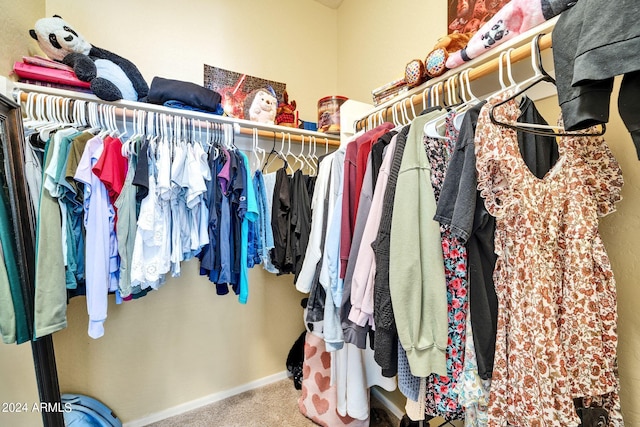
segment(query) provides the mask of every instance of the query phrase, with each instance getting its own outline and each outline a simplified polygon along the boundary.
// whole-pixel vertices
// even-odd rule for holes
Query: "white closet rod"
[[[18,103],[27,102],[28,92],[61,97],[66,99],[79,100],[106,105],[116,105],[116,114],[120,116],[124,113],[132,117],[135,110],[142,110],[155,113],[182,117],[196,121],[204,122],[225,123],[239,126],[239,133],[244,135],[253,136],[253,130],[258,129],[258,136],[268,138],[290,136],[291,141],[301,142],[303,137],[308,141],[309,137],[314,137],[317,141],[336,147],[340,145],[339,136],[290,127],[260,123],[246,120],[188,110],[182,110],[154,104],[122,100],[115,102],[104,101],[91,94],[16,82],[14,97]],[[21,99],[16,99],[19,92]]]

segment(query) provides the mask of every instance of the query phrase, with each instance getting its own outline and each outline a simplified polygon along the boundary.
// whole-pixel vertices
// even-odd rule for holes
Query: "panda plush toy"
[[[122,99],[137,101],[147,96],[149,88],[146,82],[137,68],[132,62],[109,51],[93,46],[57,14],[52,17],[39,19],[30,31],[31,37],[38,41],[39,46],[50,59],[58,61],[72,67],[79,80],[90,82],[92,91],[98,98],[108,101],[116,101]]]

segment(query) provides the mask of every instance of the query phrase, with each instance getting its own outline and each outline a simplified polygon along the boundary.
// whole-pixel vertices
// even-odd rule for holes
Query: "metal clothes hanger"
[[[532,67],[534,71],[534,76],[513,87],[513,94],[506,99],[492,106],[489,112],[491,123],[518,131],[530,133],[545,136],[600,136],[604,134],[606,130],[605,124],[601,124],[601,129],[599,132],[589,133],[581,131],[573,132],[567,132],[558,126],[529,124],[513,122],[509,123],[497,120],[494,113],[495,109],[515,99],[534,86],[543,82],[548,82],[555,85],[555,79],[548,74],[544,68],[542,62],[542,58],[539,41],[544,34],[539,34],[531,41],[531,49]]]

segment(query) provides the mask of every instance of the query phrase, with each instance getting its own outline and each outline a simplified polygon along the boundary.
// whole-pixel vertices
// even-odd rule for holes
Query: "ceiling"
[[[344,1],[342,0],[314,0],[330,8],[334,9],[338,9],[341,4]]]

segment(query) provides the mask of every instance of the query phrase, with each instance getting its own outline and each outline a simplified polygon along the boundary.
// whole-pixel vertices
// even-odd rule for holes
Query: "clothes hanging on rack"
[[[86,269],[86,291],[87,307],[89,315],[89,337],[98,338],[104,335],[104,323],[107,317],[108,293],[117,291],[119,283],[119,261],[117,257],[117,244],[115,232],[115,212],[107,188],[96,173],[99,161],[104,154],[104,141],[97,135],[88,141],[87,145],[74,176],[76,180],[84,184],[84,222],[86,233],[86,242],[87,248],[91,248],[92,258],[87,258]]]
[[[66,312],[67,296],[66,287],[60,285],[66,282],[65,268],[62,251],[62,225],[59,205],[56,200],[43,185],[38,206],[36,233],[36,243],[34,311],[34,338],[45,336],[66,327]],[[43,169],[45,169],[50,165],[53,152],[52,141],[48,139],[45,150]]]
[[[372,197],[370,211],[365,224],[361,243],[355,263],[352,281],[352,289],[356,292],[360,292],[363,297],[359,304],[355,299],[349,314],[350,318],[360,326],[364,326],[368,323],[376,328],[376,337],[374,343],[375,360],[381,366],[383,374],[387,377],[392,377],[396,375],[397,346],[391,344],[388,352],[379,351],[386,342],[383,337],[383,327],[376,322],[374,310],[374,274],[376,270],[375,261],[375,255],[372,245],[376,237],[382,214],[382,202],[388,180],[391,162],[398,138],[397,132],[393,131],[385,135],[392,135],[384,153],[382,162],[378,171],[377,180]],[[372,148],[372,167],[375,171],[374,153],[378,147],[383,146],[386,139],[384,134]],[[395,320],[393,324],[395,328]]]
[[[391,373],[399,370],[395,361],[399,351],[398,346],[398,336],[389,285],[389,244],[393,205],[396,191],[398,174],[404,151],[410,126],[405,126],[398,134],[395,149],[387,153],[390,159],[390,164],[386,178],[387,183],[382,196],[382,203],[380,215],[380,221],[375,239],[371,244],[374,254],[372,269],[375,265],[374,284],[374,303],[373,310],[376,329],[376,337],[374,341],[374,349],[376,361],[381,364],[382,368]],[[384,188],[381,185],[379,192]]]
[[[268,247],[267,256],[263,257],[262,266],[268,273],[278,274],[278,269],[273,264],[271,256],[272,251],[275,247],[275,233],[271,225],[272,221],[273,197],[274,197],[276,181],[276,176],[277,172],[262,173],[262,178],[264,181],[264,193],[266,200],[265,209],[266,207],[265,224],[271,231],[271,241],[264,240],[263,245],[264,248],[265,243]]]
[[[291,183],[292,205],[292,209],[290,221],[292,242],[294,283],[298,280],[304,258],[308,244],[311,227],[311,200],[308,188],[308,181],[299,168],[294,174]]]
[[[458,381],[462,373],[465,352],[466,330],[465,326],[468,308],[467,259],[467,251],[465,246],[452,234],[449,226],[440,224],[440,236],[445,269],[448,325],[448,339],[446,350],[447,375],[430,374],[427,383],[426,400],[427,414],[433,416],[442,415],[445,420],[450,420],[463,418],[462,408],[458,401]],[[454,126],[455,108],[445,116],[445,132],[444,139],[438,139],[425,136],[423,141],[431,169],[430,177],[436,204],[439,200],[443,183],[447,173],[449,161],[458,137],[458,131]]]
[[[23,295],[20,287],[19,274],[15,260],[16,249],[14,245],[13,232],[11,226],[11,220],[8,207],[8,202],[5,191],[6,186],[4,177],[2,175],[0,189],[0,268],[0,335],[5,344],[19,344],[29,341],[31,336],[26,314]]]
[[[261,250],[260,255],[263,268],[268,272],[276,274],[278,271],[273,264],[271,260],[270,253],[274,246],[274,239],[273,230],[271,226],[271,212],[273,200],[273,191],[275,183],[275,173],[270,173],[264,174],[259,169],[255,171],[254,180],[254,184],[256,187],[256,193],[258,200],[258,204],[260,213],[259,228],[261,244],[260,246]]]
[[[311,205],[311,210],[316,218],[321,218],[321,220],[311,222],[311,229],[309,233],[309,240],[301,269],[296,282],[296,288],[303,293],[309,293],[311,298],[315,298],[315,291],[312,292],[313,287],[317,288],[319,277],[316,277],[316,272],[319,276],[318,266],[321,259],[324,245],[324,238],[326,234],[327,222],[325,211],[328,207],[328,200],[329,182],[331,177],[332,155],[329,155],[320,161],[319,166],[315,189],[312,196]],[[315,305],[312,301],[310,306]]]
[[[494,276],[499,309],[495,356],[489,408],[489,426],[509,424],[536,425],[540,423],[567,426],[580,424],[573,403],[573,398],[583,396],[606,396],[604,405],[610,416],[612,425],[624,425],[620,413],[616,369],[616,309],[615,284],[606,252],[597,230],[597,217],[611,213],[619,200],[622,181],[620,168],[602,138],[563,137],[559,142],[559,159],[542,178],[536,177],[523,161],[518,149],[515,131],[493,125],[487,116],[490,106],[511,95],[507,93],[491,98],[480,114],[475,140],[479,189],[489,213],[496,217],[496,252],[498,256]],[[500,107],[499,115],[514,121],[520,113],[514,101]]]
[[[414,118],[409,131],[406,144],[398,172],[397,189],[393,203],[389,245],[389,288],[394,307],[404,307],[393,311],[400,340],[407,354],[412,373],[424,378],[433,372],[446,376],[447,316],[446,291],[441,240],[438,224],[432,220],[435,210],[435,200],[430,180],[430,167],[423,143],[423,129],[425,124],[440,113],[434,112]]]
[[[216,284],[216,290],[219,295],[229,294],[229,284],[241,303],[246,303],[248,296],[248,282],[247,269],[249,265],[249,224],[258,221],[258,204],[251,177],[248,159],[245,154],[235,150],[221,149],[220,154],[214,159],[210,156],[211,179],[207,184],[207,200],[203,197],[202,202],[208,204],[208,223],[214,225],[208,227],[208,244],[204,246],[200,255],[201,263],[200,274],[208,276],[210,281]]]
[[[393,124],[389,123],[383,123],[382,125],[357,137],[357,139],[348,145],[345,154],[345,164],[343,197],[345,198],[342,208],[341,243],[340,251],[341,257],[340,277],[345,278],[347,267],[357,214],[358,205],[366,168],[366,163],[372,144],[387,131],[393,128]]]
[[[66,327],[66,305],[69,297],[86,294],[90,336],[97,338],[103,335],[109,293],[115,293],[117,303],[141,297],[165,283],[167,275],[180,276],[182,262],[198,256],[202,273],[215,283],[218,294],[224,295],[233,290],[240,303],[246,303],[249,295],[248,268],[260,263],[272,264],[267,252],[273,247],[273,231],[268,219],[260,222],[260,213],[273,203],[261,173],[252,177],[248,157],[235,147],[221,127],[203,142],[204,132],[187,133],[185,124],[174,121],[174,127],[168,127],[166,116],[150,116],[145,129],[143,116],[138,117],[137,133],[125,141],[120,139],[112,111],[104,107],[90,119],[92,129],[87,129],[77,117],[67,121],[53,118],[26,121],[29,146],[25,160],[34,176],[42,169],[43,180],[28,179],[29,191],[36,197],[33,206],[38,209],[35,308],[35,335],[40,337]],[[309,232],[310,218],[305,209],[316,179],[297,170],[294,176],[296,195],[293,207],[299,221],[285,225],[296,237],[290,243],[297,252],[299,269]],[[92,256],[84,256],[90,247]]]
[[[477,146],[483,138],[496,139],[486,135],[488,110],[512,94],[506,91],[488,105],[483,101],[470,108],[431,109],[394,135],[390,126],[376,136],[376,143],[359,139],[381,130],[376,128],[353,139],[334,153],[328,192],[323,183],[314,195],[313,234],[324,234],[325,240],[320,256],[309,250],[302,270],[307,275],[320,265],[320,286],[312,290],[306,321],[324,338],[327,350],[337,356],[334,381],[345,381],[341,360],[370,328],[374,359],[385,376],[394,377],[397,372],[399,388],[407,398],[407,411],[415,419],[428,419],[438,416],[451,420],[464,418],[466,426],[496,425],[496,410],[509,413],[505,422],[516,424],[523,422],[511,414],[521,409],[501,405],[508,400],[528,400],[502,384],[494,388],[488,379],[511,357],[519,364],[519,356],[496,347],[496,330],[503,327],[498,321],[507,309],[512,317],[523,303],[510,303],[502,293],[511,288],[493,281],[496,258],[493,241],[499,242],[505,233],[494,236],[496,220],[477,189],[476,173],[482,166],[476,163]],[[553,137],[509,130],[514,135],[508,153],[517,153],[533,179],[541,181],[564,160]],[[364,146],[388,145],[374,186],[373,149],[369,150],[358,203],[352,203],[356,187],[346,181],[358,177],[358,141]],[[605,371],[597,380],[610,384],[608,392],[588,400],[590,405],[600,404],[616,418],[619,406],[615,379]],[[523,97],[507,121],[547,125],[529,98]],[[444,122],[444,134],[428,137],[425,124],[437,120]],[[571,398],[563,409],[566,423],[573,422],[577,414]],[[593,154],[600,169],[616,171],[608,157]],[[545,234],[527,222],[518,227],[524,233]],[[572,380],[586,387],[586,378],[575,367]],[[530,411],[526,422],[545,418],[540,412]],[[537,247],[540,256],[546,259],[552,254],[547,247]],[[491,162],[484,165],[488,177],[497,171]],[[569,305],[560,310],[575,312],[580,309],[565,298]],[[343,282],[340,278],[344,264],[346,247],[349,252]],[[609,319],[612,303],[607,302],[602,314]],[[545,409],[544,396],[536,396],[536,404]],[[499,195],[507,182],[494,182]],[[550,359],[540,359],[546,370],[551,368]],[[484,115],[478,132],[475,127],[482,110]],[[419,341],[422,335],[432,340],[425,346]],[[607,338],[601,345],[613,353]],[[337,176],[339,191],[330,189]],[[324,310],[316,301],[325,295]],[[316,209],[321,197],[328,203]],[[350,240],[345,244],[345,229]],[[539,325],[548,324],[542,317]],[[455,126],[462,121],[460,132]],[[517,105],[514,99],[506,105]],[[442,320],[434,318],[440,312]]]
[[[640,83],[640,60],[637,55],[628,54],[640,51],[640,27],[637,23],[640,16],[640,4],[634,0],[620,0],[604,7],[596,0],[581,0],[561,15],[553,30],[553,56],[556,70],[563,70],[556,75],[559,101],[563,114],[567,130],[583,129],[601,123],[607,123],[609,119],[609,105],[615,76],[624,75],[619,92],[618,105],[620,115],[632,138],[639,160],[640,158],[640,122],[638,118]]]
[[[274,237],[274,248],[271,257],[273,264],[278,270],[280,274],[293,272],[294,262],[291,244],[291,229],[290,225],[291,205],[290,180],[287,174],[286,166],[277,170],[274,190],[271,221]]]

